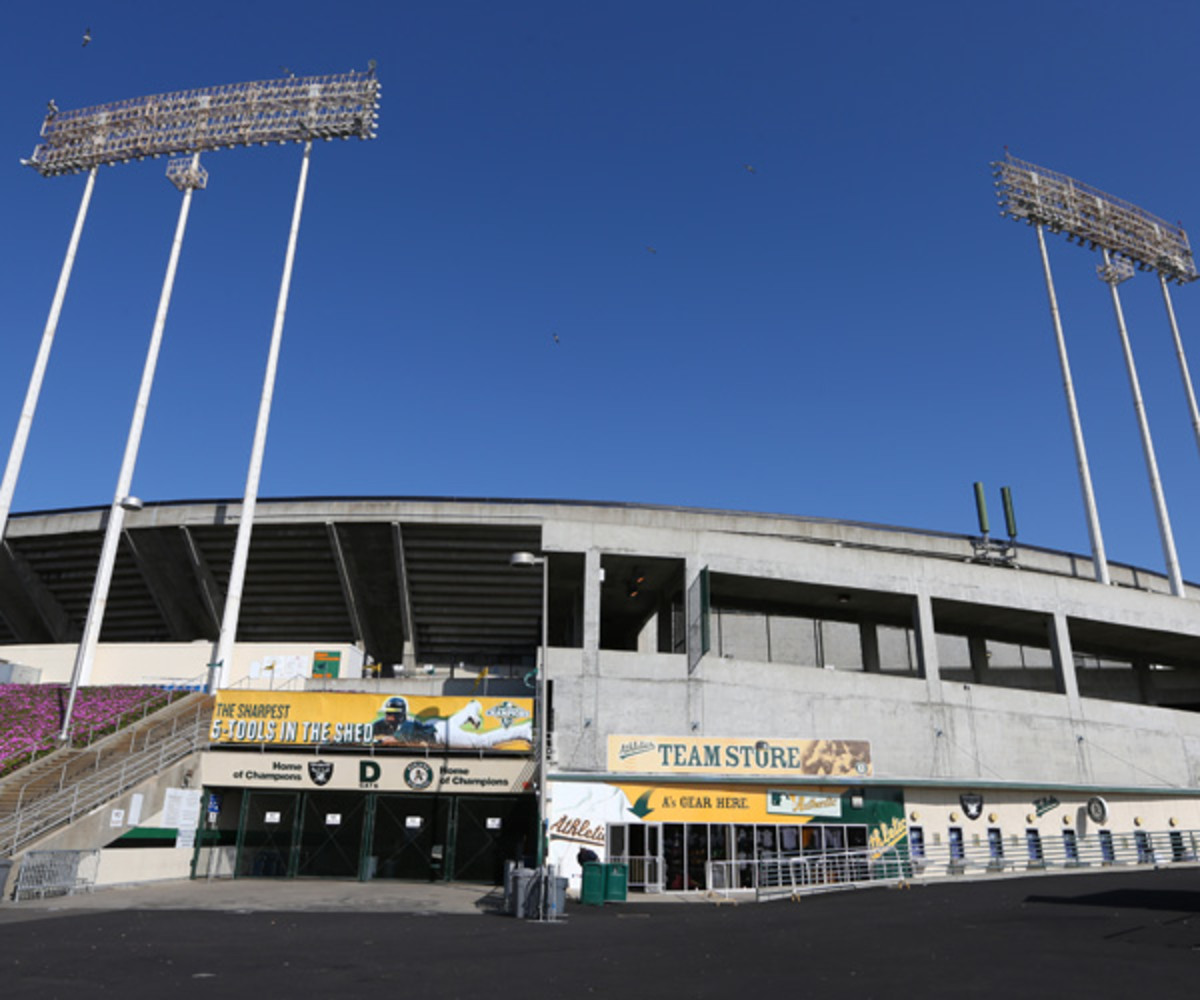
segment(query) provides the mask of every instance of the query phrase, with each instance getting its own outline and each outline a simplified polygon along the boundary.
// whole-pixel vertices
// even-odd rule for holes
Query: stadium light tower
[[[1087,455],[1057,299],[1043,231],[1048,222],[1043,216],[1030,214],[1018,215],[1008,206],[1007,193],[1030,173],[1036,185],[1036,174],[1008,156],[1004,162],[992,163],[1002,214],[1024,219],[1029,225],[1035,226],[1046,286],[1075,452],[1091,547],[1095,578],[1099,583],[1110,584],[1110,577],[1098,515]]]
[[[1200,420],[1168,290],[1168,283],[1186,284],[1199,277],[1186,234],[1180,226],[1171,224],[1138,207],[1067,176],[1005,154],[1005,159],[992,164],[1001,214],[1036,227],[1051,304],[1088,517],[1098,580],[1109,582],[1083,443],[1045,244],[1043,229],[1066,234],[1067,240],[1103,253],[1104,262],[1097,270],[1102,280],[1109,285],[1128,373],[1172,594],[1183,596],[1184,588],[1117,286],[1132,275],[1135,268],[1158,273],[1199,445]]]
[[[241,83],[162,94],[68,111],[51,107],[42,127],[42,141],[24,163],[46,177],[88,171],[89,179],[41,351],[5,477],[0,486],[0,533],[4,526],[17,474],[40,378],[98,166],[182,154],[186,159],[171,163],[167,176],[185,193],[181,210],[116,495],[110,514],[89,612],[72,677],[69,701],[60,736],[66,739],[77,687],[88,680],[104,613],[124,512],[132,504],[128,492],[192,191],[203,184],[204,173],[199,165],[200,152],[243,146],[298,142],[305,146],[301,191],[313,140],[374,139],[380,90],[373,66],[369,71]]]

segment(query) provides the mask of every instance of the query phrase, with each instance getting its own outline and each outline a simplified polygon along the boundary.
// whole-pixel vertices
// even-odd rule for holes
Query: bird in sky
[[[556,344],[560,343],[559,335],[555,332],[556,333],[552,333],[553,342]]]
[[[652,254],[656,254],[657,250],[655,247],[647,245],[646,248],[647,251]]]
[[[745,170],[749,173],[754,174],[756,173],[756,168],[752,165],[747,163],[743,165]]]
[[[86,47],[92,40],[92,35],[90,27],[86,27],[82,40],[82,47]]]

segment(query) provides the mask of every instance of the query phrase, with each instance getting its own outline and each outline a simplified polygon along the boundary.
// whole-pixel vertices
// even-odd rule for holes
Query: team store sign
[[[612,773],[790,777],[819,776],[865,777],[872,773],[870,741],[858,740],[715,739],[689,737],[611,735],[608,739],[608,770]]]

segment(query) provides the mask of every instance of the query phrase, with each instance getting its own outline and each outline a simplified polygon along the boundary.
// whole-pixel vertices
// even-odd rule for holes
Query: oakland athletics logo
[[[404,771],[404,780],[409,787],[415,790],[424,790],[432,784],[434,776],[433,768],[423,761],[416,761],[409,764]]]

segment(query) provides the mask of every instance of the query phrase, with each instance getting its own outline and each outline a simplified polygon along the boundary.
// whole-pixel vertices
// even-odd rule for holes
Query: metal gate
[[[91,850],[30,851],[23,856],[14,893],[15,900],[62,896],[89,891],[94,887],[99,866],[100,850]]]
[[[237,847],[236,877],[286,877],[292,874],[291,866],[299,812],[299,792],[263,792],[249,791],[244,800]]]
[[[360,878],[367,797],[355,792],[310,792],[305,795],[299,834],[297,839],[295,872],[297,876]]]

